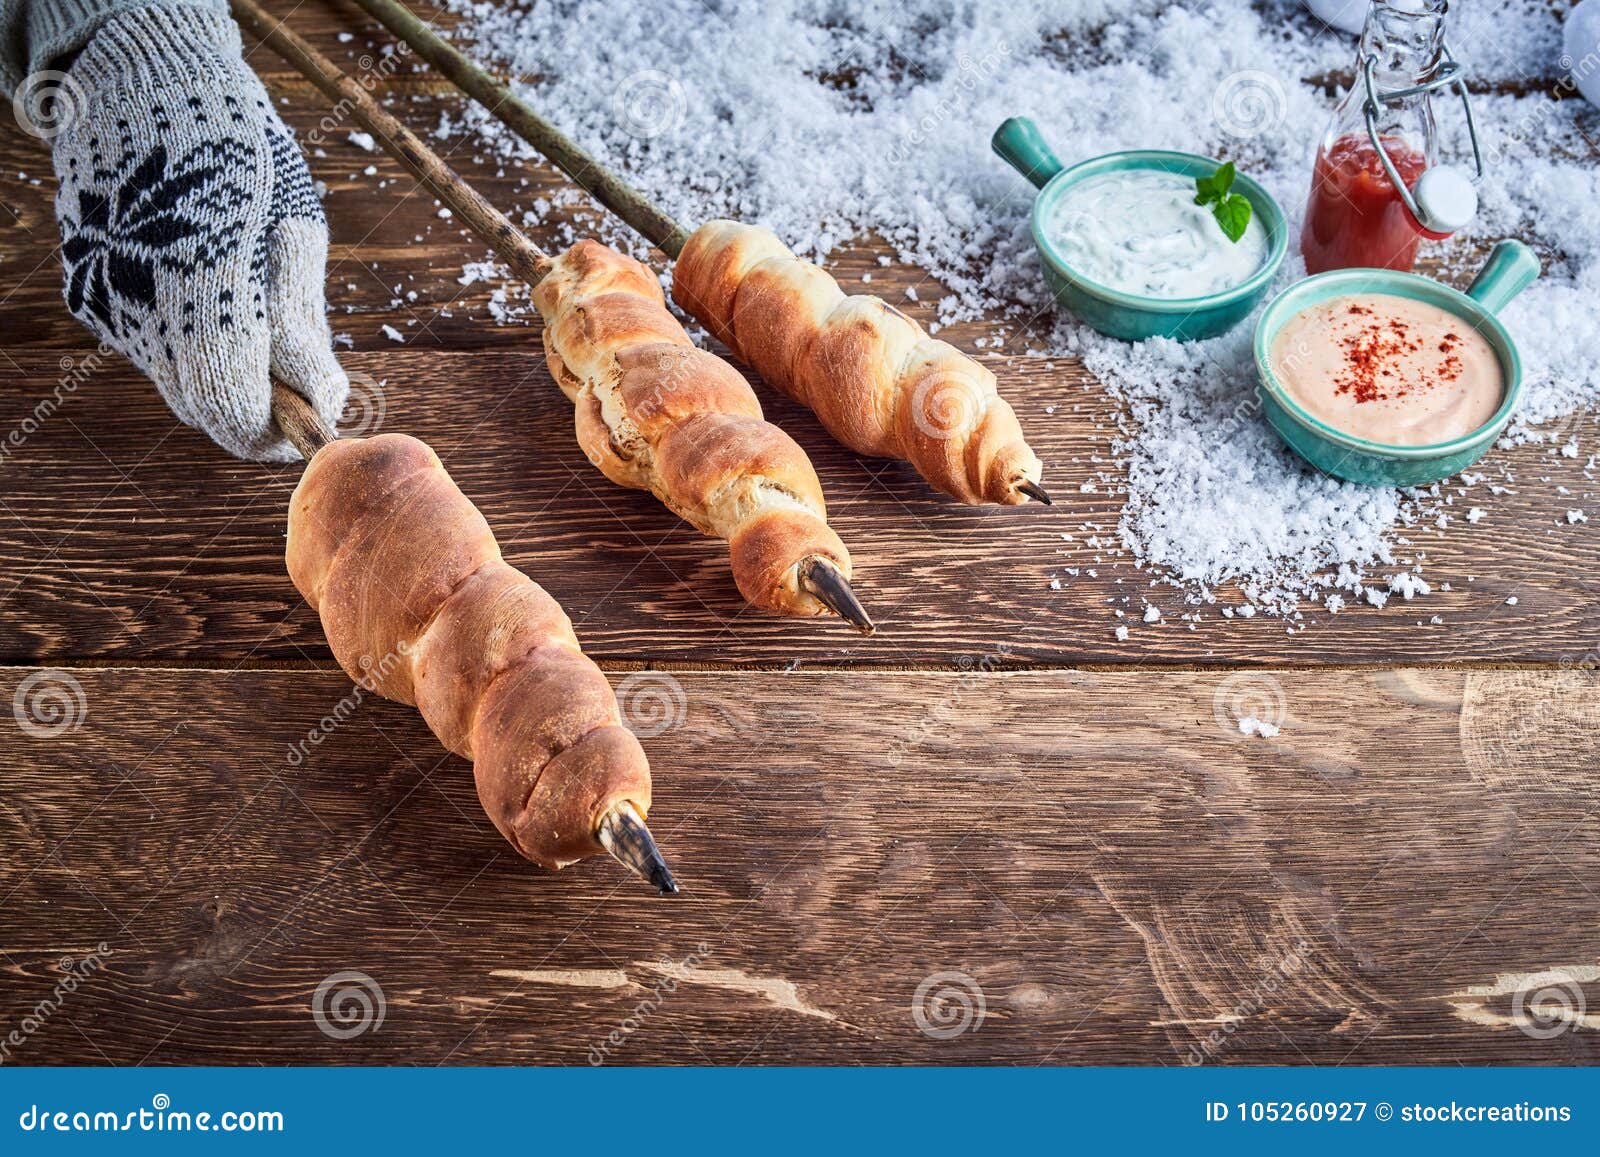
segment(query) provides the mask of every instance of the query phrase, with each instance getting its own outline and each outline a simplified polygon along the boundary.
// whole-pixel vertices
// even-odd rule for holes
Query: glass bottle
[[[1372,0],[1360,40],[1353,83],[1340,102],[1318,148],[1301,242],[1309,273],[1349,267],[1375,267],[1408,271],[1413,267],[1421,238],[1440,239],[1469,221],[1476,209],[1476,194],[1467,178],[1454,168],[1436,165],[1436,122],[1432,100],[1434,92],[1453,84],[1466,96],[1459,69],[1444,44],[1444,24],[1449,0]],[[1406,191],[1398,190],[1371,140],[1374,130]],[[1368,69],[1376,101],[1369,99]]]

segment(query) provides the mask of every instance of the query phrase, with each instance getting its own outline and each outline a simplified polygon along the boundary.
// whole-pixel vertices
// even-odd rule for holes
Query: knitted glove
[[[272,374],[306,397],[331,425],[343,407],[349,382],[332,353],[323,286],[328,240],[326,222],[303,157],[258,80],[243,62],[239,35],[223,4],[167,1],[102,14],[67,75],[88,97],[53,142],[68,308],[151,378],[176,416],[239,457],[283,462],[298,456],[269,416]]]

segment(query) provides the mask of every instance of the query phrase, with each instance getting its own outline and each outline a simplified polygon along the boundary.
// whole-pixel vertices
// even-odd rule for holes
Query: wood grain
[[[64,666],[0,668],[0,701],[14,704],[0,754],[0,1061],[7,1063],[1305,1063],[1600,1063],[1600,854],[1594,845],[1600,544],[1564,511],[1594,500],[1582,463],[1527,447],[1490,458],[1522,479],[1479,526],[1407,529],[1436,590],[1425,602],[1310,616],[1304,633],[1193,608],[1090,536],[1112,537],[1122,498],[1099,483],[1120,414],[1078,363],[1024,358],[1034,331],[967,322],[940,333],[994,367],[1046,464],[1057,510],[969,511],[937,499],[908,471],[840,451],[810,417],[758,384],[764,406],[812,455],[882,632],[868,642],[833,624],[770,620],[742,610],[721,554],[643,496],[609,487],[575,449],[569,409],[542,369],[536,323],[500,325],[490,315],[495,282],[461,285],[462,265],[487,255],[392,163],[327,130],[312,161],[334,230],[328,287],[371,427],[426,437],[493,523],[508,555],[560,598],[646,733],[658,783],[652,823],[688,890],[679,902],[657,901],[607,861],[548,876],[516,858],[480,812],[465,763],[442,752],[412,710],[354,694],[282,570],[283,514],[300,468],[239,464],[174,422],[147,382],[95,345],[62,306],[48,156],[6,121],[0,141],[0,662]],[[438,143],[491,200],[518,216],[548,198],[533,234],[555,244],[592,230],[600,215],[540,165],[503,162],[458,135]],[[829,262],[929,323],[942,289],[867,237]],[[319,0],[293,7],[294,27],[353,71],[390,41],[352,3]],[[310,1006],[320,982],[355,969],[383,989],[383,1025],[342,1041],[320,1032]],[[401,69],[378,89],[419,132],[460,105],[431,74]],[[268,53],[251,54],[302,139],[322,129],[323,101]],[[1535,987],[1587,1009],[1585,1022],[1530,1036],[1514,1026]],[[1113,609],[1149,598],[1165,617],[1117,642]],[[63,972],[93,953],[103,966],[56,1006]],[[1272,740],[1238,733],[1241,712],[1283,724]],[[77,725],[48,737],[50,703],[69,709]],[[983,1018],[958,1034],[963,992]]]
[[[44,692],[70,675],[82,689],[77,727],[50,738],[16,734],[1,747],[0,1012],[10,1028],[53,989],[61,962],[106,943],[105,966],[14,1052],[16,1063],[582,1063],[626,1020],[614,1062],[1189,1062],[1246,1063],[1600,1063],[1600,1033],[1575,1027],[1538,1040],[1495,1020],[1512,1016],[1518,975],[1565,969],[1570,993],[1598,1007],[1600,849],[1589,837],[1600,780],[1592,739],[1600,714],[1592,672],[1180,673],[755,674],[699,673],[621,685],[624,706],[646,730],[658,786],[651,820],[687,890],[678,901],[657,900],[604,859],[548,875],[517,859],[480,813],[465,763],[443,754],[410,709],[367,698],[333,672],[11,671],[0,682],[0,702],[33,676],[21,709],[42,718]],[[309,1011],[319,981],[344,969],[372,976],[387,1001],[382,1027],[343,1042],[321,1034]],[[981,993],[986,1015],[977,1028],[943,1040],[920,1031],[911,1010],[919,984],[938,973],[964,973]],[[1272,740],[1240,736],[1232,715],[1241,709],[1282,723]],[[928,998],[928,1025],[959,1015],[954,989]],[[287,752],[317,728],[326,736],[298,766]]]
[[[1093,378],[1075,360],[1026,358],[1031,329],[1011,327],[1001,350],[973,345],[996,327],[974,321],[940,331],[993,367],[1045,464],[1056,510],[966,510],[938,498],[904,466],[859,458],[835,445],[810,415],[758,384],[768,415],[797,437],[819,468],[834,521],[856,557],[860,592],[884,630],[864,644],[833,624],[769,619],[744,609],[718,551],[645,496],[611,487],[578,454],[567,409],[540,363],[537,323],[496,325],[489,296],[508,287],[497,281],[461,285],[463,263],[486,255],[393,161],[350,144],[347,126],[323,126],[327,101],[265,49],[250,55],[303,139],[321,141],[311,165],[326,186],[334,243],[328,288],[350,368],[382,387],[381,429],[404,430],[432,441],[505,541],[508,554],[562,599],[592,652],[607,663],[951,665],[1004,647],[1013,665],[1457,662],[1554,663],[1587,655],[1600,633],[1600,534],[1564,518],[1596,495],[1584,464],[1536,447],[1492,454],[1489,466],[1539,481],[1497,498],[1484,524],[1408,528],[1408,556],[1423,552],[1435,591],[1424,603],[1310,614],[1307,631],[1288,637],[1280,620],[1227,620],[1220,605],[1192,607],[1111,547],[1123,497],[1103,483],[1121,415]],[[0,659],[21,662],[78,658],[219,663],[328,657],[319,629],[287,583],[281,564],[282,514],[297,471],[236,464],[172,421],[147,384],[115,355],[93,356],[92,342],[61,304],[49,165],[39,143],[10,128],[0,131],[3,364],[21,385],[0,395],[0,564]],[[454,136],[439,146],[490,198],[517,218],[541,197],[557,201],[532,232],[553,243],[590,230],[601,214],[542,165],[507,163]],[[293,26],[353,72],[367,72],[391,39],[351,3],[298,5]],[[873,288],[927,323],[943,291],[913,267],[877,265],[885,247],[866,239],[829,262],[847,284],[871,272]],[[425,130],[438,110],[460,110],[437,77],[406,65],[377,86],[407,120]],[[36,406],[57,396],[64,377],[75,383],[64,404],[32,432]],[[1162,608],[1162,624],[1141,624],[1146,599]],[[1596,428],[1591,414],[1576,420],[1587,438]],[[406,337],[398,346],[381,333],[386,324]]]
[[[769,414],[802,443],[820,472],[834,525],[856,556],[856,587],[883,629],[868,641],[832,621],[791,621],[748,611],[735,591],[724,554],[643,493],[613,487],[580,455],[570,412],[536,352],[461,354],[399,350],[349,355],[371,428],[410,432],[430,442],[497,531],[508,557],[551,590],[574,618],[587,650],[606,663],[954,665],[1000,651],[1008,665],[1577,661],[1600,637],[1600,535],[1563,517],[1569,501],[1541,482],[1497,499],[1488,522],[1408,530],[1438,591],[1421,602],[1309,615],[1307,630],[1287,637],[1282,621],[1224,619],[1216,606],[1195,608],[1094,538],[1113,540],[1122,497],[1092,483],[1108,448],[1113,413],[1103,396],[1083,391],[1076,372],[990,357],[1062,499],[1056,508],[970,509],[942,500],[905,467],[862,459],[836,445],[806,412],[761,388]],[[0,430],[22,430],[63,378],[82,377],[50,415],[0,462],[0,658],[16,662],[77,658],[238,662],[328,657],[319,627],[286,578],[281,557],[287,500],[300,469],[235,462],[174,421],[148,384],[114,358],[63,371],[57,353],[13,351],[25,388],[0,393]],[[1517,473],[1565,480],[1575,495],[1584,492],[1583,464],[1528,447],[1505,456]],[[1148,626],[1139,620],[1146,599],[1162,608],[1166,620]],[[1046,405],[1081,406],[1067,421],[1043,413]],[[1114,627],[1132,622],[1129,640],[1118,642]],[[1193,631],[1179,616],[1199,611]]]

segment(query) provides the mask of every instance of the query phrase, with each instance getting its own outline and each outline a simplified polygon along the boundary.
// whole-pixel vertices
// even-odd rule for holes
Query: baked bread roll
[[[504,562],[491,529],[427,445],[403,434],[332,441],[313,456],[291,499],[286,563],[294,584],[318,614],[335,656],[346,673],[367,689],[417,707],[443,746],[473,762],[478,797],[498,829],[523,856],[549,869],[602,852],[598,833],[603,818],[628,803],[643,817],[652,799],[649,766],[636,737],[622,725],[615,696],[604,674],[580,649],[567,615],[539,585]]]
[[[544,320],[543,345],[553,378],[575,406],[577,439],[588,458],[616,483],[650,492],[701,532],[729,541],[733,574],[742,596],[757,607],[787,615],[813,615],[829,610],[805,580],[810,560],[829,562],[847,581],[851,573],[851,556],[828,524],[821,486],[806,453],[786,433],[764,420],[758,400],[743,376],[715,355],[697,348],[666,307],[664,292],[648,267],[597,242],[584,239],[559,255],[532,294]]]
[[[962,502],[1016,504],[1045,495],[1038,485],[1042,466],[1025,441],[1013,409],[997,392],[993,373],[947,343],[930,338],[920,325],[877,297],[845,294],[833,277],[814,264],[800,260],[767,229],[714,219],[693,232],[677,260],[672,291],[674,301],[706,326],[769,383],[813,410],[834,437],[860,454],[908,460],[932,486]]]

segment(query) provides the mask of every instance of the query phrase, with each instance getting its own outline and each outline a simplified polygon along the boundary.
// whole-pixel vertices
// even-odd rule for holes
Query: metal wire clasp
[[[1373,74],[1379,57],[1370,53],[1363,62],[1362,67],[1366,98],[1363,109],[1369,138],[1386,173],[1407,209],[1415,220],[1424,223],[1426,219],[1382,143],[1377,126],[1377,120],[1381,103],[1395,101],[1449,87],[1455,87],[1461,96],[1476,172],[1471,179],[1474,186],[1482,180],[1485,171],[1463,68],[1455,59],[1447,43],[1441,42],[1442,63],[1435,76],[1422,83],[1395,90],[1379,91]]]

